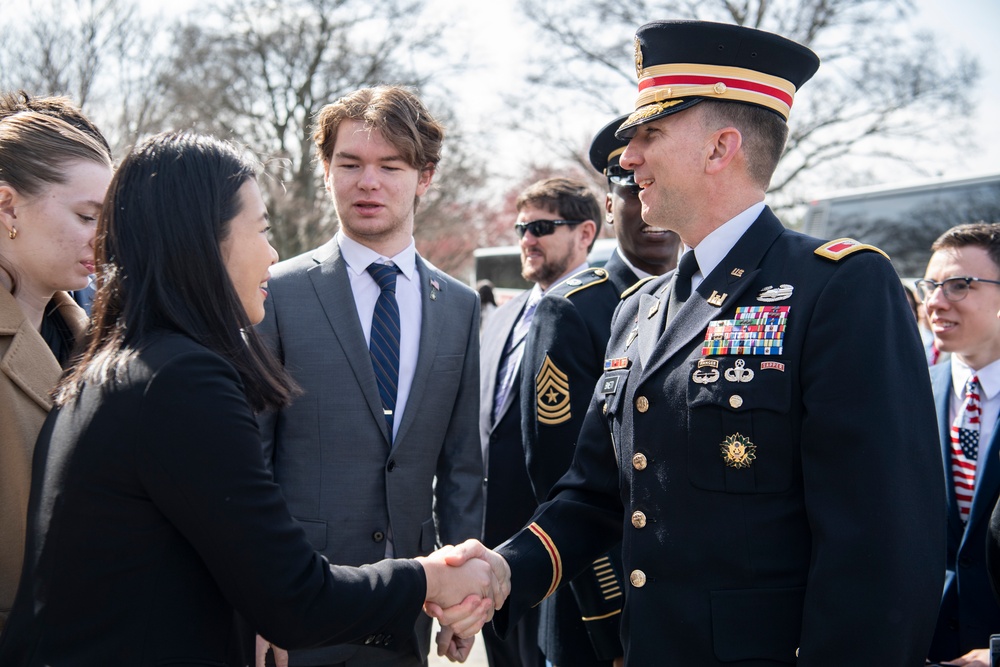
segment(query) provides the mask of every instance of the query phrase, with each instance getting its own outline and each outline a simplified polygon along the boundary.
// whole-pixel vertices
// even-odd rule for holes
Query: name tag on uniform
[[[620,379],[620,375],[605,378],[602,385],[601,393],[606,395],[615,393]]]

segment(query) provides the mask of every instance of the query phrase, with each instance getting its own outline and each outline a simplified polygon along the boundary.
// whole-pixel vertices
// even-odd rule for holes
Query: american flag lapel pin
[[[440,286],[439,282],[435,279],[431,277],[430,282],[432,289],[429,299],[436,300],[436,295],[440,290]]]

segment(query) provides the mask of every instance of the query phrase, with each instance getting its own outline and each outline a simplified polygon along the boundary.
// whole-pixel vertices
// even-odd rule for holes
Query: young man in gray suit
[[[336,564],[357,565],[391,557],[411,557],[428,553],[441,543],[456,543],[481,534],[483,469],[478,437],[479,308],[475,292],[427,263],[416,253],[412,235],[416,205],[432,183],[444,132],[416,97],[404,88],[383,86],[356,91],[327,106],[319,114],[314,135],[323,167],[325,188],[331,193],[340,223],[340,231],[322,247],[274,266],[269,284],[265,319],[259,327],[304,391],[289,408],[260,418],[266,457],[295,517],[302,523],[315,548]],[[290,653],[291,665],[414,666],[426,665],[431,619],[423,617],[416,628],[416,642],[403,654],[354,645]],[[468,650],[460,641],[452,650]]]

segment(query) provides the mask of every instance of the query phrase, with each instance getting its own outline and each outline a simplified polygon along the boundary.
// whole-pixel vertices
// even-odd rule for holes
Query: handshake
[[[427,580],[427,590],[424,610],[426,614],[438,620],[443,629],[437,636],[438,654],[447,656],[451,661],[464,662],[472,648],[474,635],[492,618],[495,610],[501,608],[510,592],[510,569],[503,557],[487,548],[474,538],[456,546],[446,546],[428,556],[417,559],[424,568]]]
[[[477,540],[471,539],[457,546],[446,546],[425,557],[415,558],[424,569],[426,580],[425,613],[438,620],[442,628],[436,639],[439,655],[447,656],[452,662],[464,662],[472,648],[475,634],[492,618],[495,610],[501,608],[510,592],[510,569],[503,557],[488,549]],[[288,653],[258,635],[256,639],[256,667],[264,667],[266,653],[273,652],[276,667],[288,667]]]

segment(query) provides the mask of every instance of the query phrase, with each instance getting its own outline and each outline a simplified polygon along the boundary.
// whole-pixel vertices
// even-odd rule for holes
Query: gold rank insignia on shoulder
[[[537,418],[540,423],[548,425],[557,425],[568,421],[571,417],[568,375],[557,368],[547,354],[541,368],[536,377],[536,396]]]
[[[873,251],[883,255],[887,260],[891,258],[882,250],[872,245],[860,243],[859,241],[849,238],[840,238],[825,244],[814,251],[815,254],[834,261],[838,261],[851,254],[860,251]]]
[[[723,459],[728,467],[739,469],[748,468],[756,458],[756,447],[746,436],[736,433],[727,437],[720,447]]]

